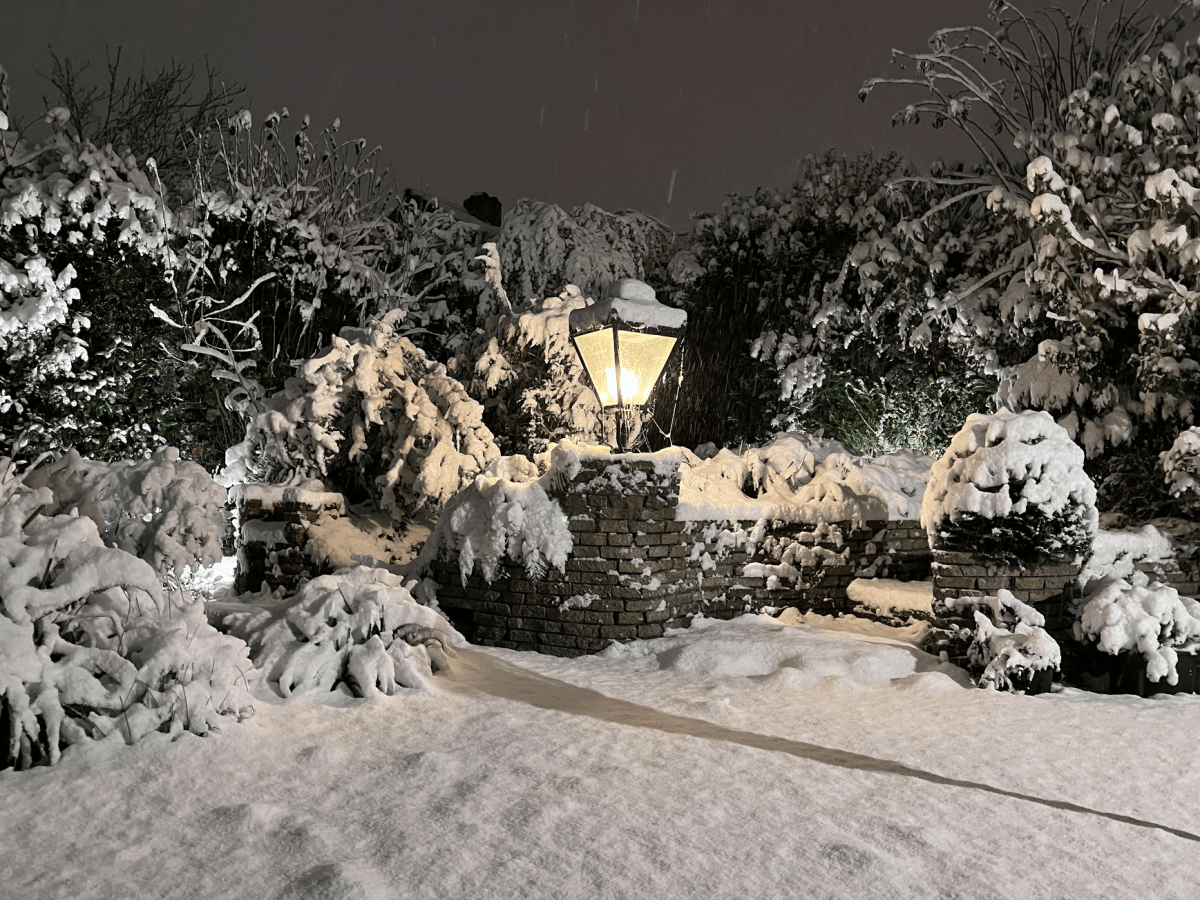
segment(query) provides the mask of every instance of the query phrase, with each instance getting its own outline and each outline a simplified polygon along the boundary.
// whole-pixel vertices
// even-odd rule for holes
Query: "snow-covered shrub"
[[[1173,686],[1179,680],[1176,668],[1178,652],[1200,653],[1200,602],[1180,595],[1174,587],[1149,580],[1145,573],[1135,572],[1127,578],[1105,581],[1086,598],[1074,627],[1076,639],[1092,644],[1105,653],[1115,654],[1125,651],[1137,651],[1145,658],[1147,678],[1156,683],[1164,678]]]
[[[1094,485],[1083,470],[1084,453],[1048,413],[1000,411],[992,415],[972,414],[952,441],[946,453],[933,465],[921,507],[921,521],[934,547],[972,552],[981,557],[1009,563],[1029,563],[1047,559],[1086,557],[1098,525]]]
[[[977,609],[974,614],[976,629],[974,639],[968,651],[968,657],[973,665],[984,667],[979,679],[980,686],[1003,690],[1021,690],[1027,688],[1034,673],[1045,669],[1058,670],[1061,663],[1060,645],[1044,630],[1045,621],[1041,613],[1019,600],[1009,591],[1000,588],[995,597],[982,598],[991,605],[994,619]]]
[[[410,199],[399,200],[388,170],[379,167],[379,147],[367,151],[366,141],[340,138],[338,120],[311,138],[307,115],[288,141],[281,140],[287,109],[267,115],[257,126],[248,109],[213,123],[194,147],[194,186],[178,217],[179,252],[176,278],[179,288],[170,308],[156,307],[156,315],[173,329],[187,356],[208,379],[200,378],[211,443],[225,437],[220,450],[237,440],[262,397],[284,386],[293,360],[309,358],[345,324],[363,326],[392,309],[403,309],[407,334],[437,358],[447,358],[475,327],[467,265],[478,251],[478,233],[445,210]]]
[[[969,244],[960,231],[962,206],[942,207],[945,189],[939,185],[912,187],[919,174],[896,155],[847,158],[833,153],[805,160],[793,186],[731,195],[720,212],[697,220],[682,293],[690,317],[685,352],[685,381],[693,390],[682,397],[679,412],[681,441],[756,442],[779,430],[824,432],[867,454],[910,447],[938,453],[967,413],[978,409],[995,386],[956,365],[938,365],[947,356],[941,343],[909,338],[930,300],[948,278],[947,265],[962,259]],[[881,257],[894,261],[899,251],[880,235],[907,217],[919,219],[920,249],[943,266],[914,291],[880,288]],[[851,254],[860,243],[870,251]]]
[[[500,453],[491,434],[482,421],[483,409],[440,364],[433,362],[400,332],[404,310],[393,310],[363,329],[346,327],[317,357],[299,363],[284,389],[269,398],[247,428],[246,440],[227,453],[227,463],[245,480],[281,483],[318,479],[352,498],[367,495],[399,522],[428,502],[444,503]]]
[[[521,299],[552,296],[574,283],[584,295],[597,296],[606,285],[621,278],[629,277],[659,284],[667,283],[665,268],[673,251],[674,236],[669,227],[653,217],[634,211],[608,212],[588,203],[568,213],[557,205],[522,198],[504,216],[497,243],[504,270],[504,284],[509,296]]]
[[[49,487],[31,488],[14,475],[10,459],[0,459],[0,737],[0,766],[26,767],[44,761],[57,762],[62,746],[110,736],[132,742],[155,730],[205,734],[230,716],[241,719],[253,712],[247,677],[251,669],[244,643],[216,632],[206,621],[202,604],[179,592],[165,595],[159,575],[145,562],[120,549],[105,546],[93,521],[86,516],[41,514],[56,503]]]
[[[545,453],[550,445],[566,439],[591,444],[598,440],[600,407],[594,392],[585,384],[583,365],[570,341],[568,319],[571,311],[585,306],[588,302],[571,283],[557,296],[527,300],[514,311],[489,317],[465,357],[456,361],[456,369],[461,372],[473,396],[484,404],[484,419],[505,455]]]
[[[934,459],[917,450],[903,450],[875,457],[862,457],[847,453],[831,453],[825,459],[808,485],[842,484],[864,497],[876,498],[886,505],[888,520],[914,520],[918,518]]]
[[[126,551],[150,563],[161,576],[182,576],[185,569],[195,570],[222,560],[222,538],[226,527],[225,492],[198,463],[181,460],[178,449],[166,447],[157,449],[148,459],[108,463],[84,459],[74,449],[24,475],[24,482],[29,488],[49,487],[54,501],[41,511],[43,515],[71,514],[76,512],[93,520],[105,545]]]
[[[567,520],[557,501],[548,497],[543,481],[524,481],[525,471],[520,482],[484,474],[449,501],[414,565],[425,570],[440,554],[458,554],[461,578],[465,583],[477,566],[486,581],[491,582],[496,576],[498,566],[506,557],[524,566],[530,578],[541,578],[551,566],[563,572],[573,544]]]
[[[1169,450],[1165,451],[1161,457],[1162,466],[1166,476],[1169,492],[1172,497],[1187,496],[1191,501],[1200,503],[1200,427],[1194,426],[1180,433]]]
[[[424,688],[433,671],[446,668],[451,655],[451,627],[439,613],[414,601],[405,580],[382,569],[360,566],[310,580],[290,599],[264,608],[248,604],[246,609],[226,614],[220,626],[249,643],[254,661],[269,684],[276,684],[284,698],[308,690],[328,691],[343,683],[361,696],[396,693],[397,688]]]
[[[1098,29],[1096,4],[1048,8],[1030,16],[1010,1],[991,5],[994,27],[941,28],[924,51],[894,54],[893,60],[907,70],[894,81],[915,94],[896,119],[957,127],[987,154],[979,171],[945,176],[947,208],[971,206],[979,212],[958,231],[967,264],[958,266],[951,282],[933,293],[911,337],[945,344],[976,367],[1000,378],[998,400],[1005,407],[1042,409],[1052,413],[1104,472],[1127,446],[1131,455],[1099,482],[1108,506],[1166,506],[1167,496],[1140,497],[1149,483],[1134,463],[1154,460],[1196,416],[1195,398],[1200,394],[1200,325],[1193,286],[1200,261],[1200,227],[1194,207],[1200,186],[1199,47],[1195,39],[1196,4],[1172,3],[1164,15],[1144,4],[1121,10]],[[912,215],[879,235],[893,250],[876,264],[887,274],[889,292],[899,282],[913,295],[946,263],[923,259],[929,238],[924,219]],[[994,90],[993,78],[976,79],[977,71],[992,71],[1007,84],[1029,86],[1015,92]],[[892,79],[884,78],[864,84],[863,94]]]
[[[173,257],[169,247],[173,218],[157,187],[152,160],[143,171],[135,160],[73,138],[64,110],[52,110],[48,118],[56,131],[51,138],[32,147],[0,129],[0,442],[28,459],[42,450],[75,446],[87,453],[112,459],[139,454],[167,441],[187,441],[179,383],[187,374],[157,346],[167,332],[151,317],[146,298],[167,292]]]

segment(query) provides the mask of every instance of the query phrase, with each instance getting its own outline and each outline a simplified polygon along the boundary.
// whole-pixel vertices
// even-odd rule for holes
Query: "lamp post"
[[[647,402],[686,323],[686,312],[658,303],[653,288],[637,279],[621,279],[609,285],[600,301],[569,313],[570,335],[603,409],[616,408],[618,449],[628,450],[631,439],[629,421],[636,410]]]

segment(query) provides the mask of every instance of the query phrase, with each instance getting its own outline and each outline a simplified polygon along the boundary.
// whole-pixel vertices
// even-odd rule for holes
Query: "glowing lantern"
[[[616,407],[619,449],[626,449],[629,436],[628,422],[636,408],[647,402],[686,323],[686,311],[660,305],[651,286],[635,279],[622,279],[610,285],[601,300],[585,308],[572,311],[569,318],[570,334],[603,408]]]

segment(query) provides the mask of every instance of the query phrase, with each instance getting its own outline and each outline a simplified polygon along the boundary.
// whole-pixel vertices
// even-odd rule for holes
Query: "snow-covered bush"
[[[1011,563],[1030,563],[1045,559],[1086,557],[1098,525],[1094,485],[1083,470],[1084,453],[1046,412],[1014,412],[1003,410],[991,415],[973,414],[952,441],[946,453],[933,465],[921,507],[921,521],[934,547],[972,552],[981,557]]]
[[[832,484],[843,484],[862,496],[875,498],[886,504],[888,520],[914,520],[919,518],[920,509],[934,460],[920,451],[903,450],[875,457],[862,457],[847,453],[834,453],[827,456],[809,484],[810,489],[813,485]]]
[[[933,459],[913,450],[871,458],[854,456],[839,442],[807,434],[781,433],[761,446],[744,448],[740,453],[725,448],[704,461],[686,450],[681,468],[680,515],[693,520],[748,520],[771,519],[813,522],[897,520],[916,519]]]
[[[972,664],[984,667],[979,679],[980,686],[1003,690],[1026,690],[1035,672],[1048,669],[1058,670],[1061,663],[1060,645],[1044,630],[1045,621],[1041,613],[1019,600],[1009,591],[1000,588],[995,597],[983,598],[992,606],[993,618],[978,610],[974,613],[976,628],[974,639],[968,651],[968,657]]]
[[[292,598],[265,608],[247,604],[245,609],[225,614],[220,626],[249,643],[254,661],[269,684],[276,684],[284,698],[309,690],[328,691],[343,683],[359,696],[396,693],[397,688],[424,688],[433,671],[446,668],[452,654],[450,625],[439,613],[414,601],[403,578],[381,569],[360,566],[310,580]]]
[[[427,502],[442,503],[449,499],[500,453],[482,420],[483,410],[441,364],[435,363],[400,333],[404,310],[393,310],[363,329],[346,328],[315,358],[298,363],[285,388],[268,399],[248,427],[245,441],[228,452],[225,480],[294,482],[317,479],[352,498],[367,495],[400,522]]]
[[[567,521],[557,501],[547,495],[544,482],[552,473],[538,481],[524,480],[532,475],[526,464],[511,472],[523,480],[517,481],[495,475],[482,475],[447,503],[435,528],[414,564],[421,571],[442,554],[458,555],[461,579],[465,583],[477,566],[486,581],[491,582],[496,576],[498,567],[505,557],[524,566],[530,578],[541,578],[551,566],[563,572],[574,542]]]
[[[1200,602],[1180,595],[1174,587],[1149,580],[1145,573],[1135,572],[1126,579],[1105,580],[1086,598],[1074,627],[1076,639],[1092,644],[1105,653],[1116,654],[1125,651],[1137,651],[1145,658],[1147,677],[1154,683],[1164,678],[1173,686],[1178,680],[1176,665],[1179,652],[1200,653]]]
[[[1185,496],[1193,502],[1200,503],[1200,426],[1193,426],[1179,434],[1172,446],[1162,454],[1161,461],[1167,480],[1169,493],[1174,497]]]
[[[600,407],[594,392],[585,383],[583,366],[570,341],[568,322],[570,312],[588,304],[575,285],[569,283],[558,296],[527,300],[513,312],[490,316],[464,359],[454,361],[472,393],[484,405],[484,419],[505,455],[545,453],[551,444],[566,440],[593,444],[598,440]]]
[[[876,255],[892,260],[898,252],[879,236],[905,217],[919,219],[930,258],[958,262],[969,245],[961,232],[962,207],[941,205],[946,190],[938,184],[916,187],[917,173],[896,155],[849,158],[831,153],[806,159],[793,186],[731,195],[720,212],[697,220],[682,292],[690,317],[685,351],[685,382],[694,389],[680,400],[681,441],[716,440],[719,444],[762,440],[775,431],[823,431],[866,454],[909,448],[939,453],[967,413],[979,409],[995,386],[958,366],[938,366],[946,354],[940,343],[908,339],[929,301],[948,276],[940,270],[915,292],[878,285],[882,271]],[[872,252],[850,255],[860,243]]]
[[[553,296],[570,284],[577,285],[583,294],[597,297],[606,284],[628,277],[659,284],[667,283],[666,266],[673,251],[674,236],[669,227],[657,219],[635,211],[608,212],[589,203],[568,212],[553,204],[522,198],[504,216],[497,243],[504,270],[504,284],[509,296],[521,299]]]
[[[86,516],[94,522],[104,543],[132,554],[151,564],[160,576],[182,576],[185,569],[195,570],[222,560],[222,537],[226,528],[225,492],[198,463],[181,460],[178,449],[161,447],[148,459],[108,463],[84,459],[74,449],[24,475],[24,483],[31,488],[48,487],[54,498],[42,511],[43,515],[74,514]]]
[[[152,160],[144,172],[135,160],[73,138],[65,111],[57,108],[47,116],[56,133],[33,147],[0,128],[0,443],[28,459],[42,450],[74,446],[87,453],[113,459],[139,454],[167,441],[187,441],[179,382],[187,374],[157,346],[166,332],[150,315],[146,297],[167,292],[173,258],[169,246],[173,218],[156,185]]]
[[[93,521],[87,516],[42,514],[56,502],[49,487],[31,488],[15,475],[10,459],[0,459],[0,737],[0,766],[24,767],[58,760],[62,745],[109,737],[132,742],[153,731],[208,733],[229,717],[243,718],[253,712],[247,677],[251,670],[244,643],[216,632],[206,621],[202,603],[180,592],[164,594],[160,577],[149,564],[120,549],[105,546]]]

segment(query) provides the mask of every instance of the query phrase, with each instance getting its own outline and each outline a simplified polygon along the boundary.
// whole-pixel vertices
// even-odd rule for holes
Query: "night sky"
[[[889,73],[890,48],[920,50],[936,27],[985,21],[987,0],[398,0],[291,0],[287,1],[0,0],[0,62],[10,73],[13,113],[27,120],[42,113],[51,61],[47,46],[103,75],[106,52],[121,47],[133,73],[143,60],[151,71],[172,58],[202,67],[206,57],[225,79],[246,86],[245,100],[258,120],[273,109],[290,108],[285,136],[306,112],[318,127],[340,116],[343,134],[380,145],[399,182],[459,203],[475,190],[493,193],[508,207],[521,196],[572,206],[588,201],[610,210],[637,208],[684,230],[692,213],[717,210],[728,192],[791,184],[803,156],[833,148],[849,151],[900,149],[922,164],[970,152],[948,129],[936,132],[926,125],[892,128],[891,115],[910,95],[881,88],[864,104],[856,96],[863,79]]]

